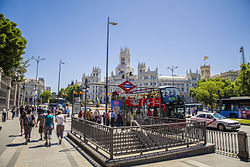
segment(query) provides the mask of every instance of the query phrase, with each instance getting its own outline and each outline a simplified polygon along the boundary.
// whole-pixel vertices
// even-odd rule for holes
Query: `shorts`
[[[43,126],[39,126],[39,133],[43,133],[44,131],[44,130]]]
[[[49,126],[45,126],[44,130],[45,138],[46,139],[52,139],[52,128],[54,127]]]
[[[25,138],[31,138],[31,133],[32,127],[30,126],[24,126],[24,130]]]
[[[57,132],[57,136],[63,138],[64,126],[65,125],[57,125],[57,130],[56,128]]]

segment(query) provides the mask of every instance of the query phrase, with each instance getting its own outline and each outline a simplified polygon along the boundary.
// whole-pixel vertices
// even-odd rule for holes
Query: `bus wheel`
[[[223,124],[219,124],[217,128],[218,128],[219,131],[224,131],[225,130],[225,126]]]
[[[234,113],[232,113],[228,116],[231,118],[237,118],[237,115]]]

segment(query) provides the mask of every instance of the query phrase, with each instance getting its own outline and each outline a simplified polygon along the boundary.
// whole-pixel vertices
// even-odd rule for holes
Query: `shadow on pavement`
[[[74,148],[70,148],[68,149],[64,149],[59,151],[59,152],[63,152],[76,151],[76,149]]]
[[[9,135],[9,137],[21,137],[21,135]]]
[[[8,147],[14,147],[24,145],[24,143],[15,143],[6,145]]]
[[[29,149],[37,148],[46,147],[44,144],[40,144],[42,145],[38,145],[29,147]]]

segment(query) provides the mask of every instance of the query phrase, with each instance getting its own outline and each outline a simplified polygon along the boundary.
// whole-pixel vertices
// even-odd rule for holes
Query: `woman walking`
[[[54,116],[50,113],[52,113],[51,110],[48,110],[48,115],[46,115],[44,116],[45,120],[44,118],[45,123],[43,124],[44,128],[45,137],[46,141],[45,146],[47,146],[51,147],[52,133],[53,128],[54,130]],[[49,140],[49,144],[48,142]]]
[[[63,115],[61,109],[60,111],[59,109],[58,114],[56,117],[57,127],[56,132],[57,130],[57,136],[59,140],[59,144],[60,146],[63,138],[63,135],[65,123],[65,116]]]

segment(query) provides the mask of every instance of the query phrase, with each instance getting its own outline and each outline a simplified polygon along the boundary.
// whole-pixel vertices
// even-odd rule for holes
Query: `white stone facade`
[[[115,75],[112,71],[108,83],[113,84],[119,85],[127,80],[131,82],[137,86],[150,87],[157,87],[165,85],[172,86],[173,84],[173,77],[174,79],[174,86],[179,87],[182,92],[185,98],[186,103],[191,101],[188,95],[189,89],[196,86],[199,79],[200,81],[200,75],[197,69],[194,73],[190,70],[186,72],[186,76],[158,76],[158,68],[151,70],[148,66],[148,70],[144,62],[138,63],[137,74],[134,73],[134,69],[130,64],[130,52],[128,48],[122,49],[121,47],[120,54],[120,62],[115,69]],[[97,100],[100,99],[104,103],[104,95],[105,90],[104,86],[90,85],[88,93],[88,98],[92,100],[93,99]],[[89,77],[83,74],[82,79],[82,87],[84,87],[84,82],[87,78],[89,83],[96,83],[105,84],[105,79],[101,82],[101,71],[99,67],[94,67]],[[109,87],[109,92],[111,93],[115,91],[121,91],[120,87]]]
[[[35,94],[35,83],[36,85],[36,87],[37,92],[38,96],[45,90],[45,83],[44,78],[39,78],[37,82],[37,85],[35,79],[26,79],[25,82],[25,101],[27,104],[31,104],[35,103],[33,101]]]

